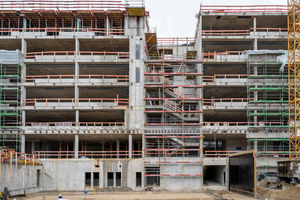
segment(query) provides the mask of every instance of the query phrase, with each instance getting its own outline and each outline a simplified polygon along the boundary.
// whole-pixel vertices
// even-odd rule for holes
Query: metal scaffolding
[[[6,146],[10,148],[15,148],[17,151],[20,150],[20,139],[21,127],[19,126],[22,119],[21,102],[21,86],[22,78],[21,74],[22,68],[22,59],[20,51],[6,51],[0,50],[0,64],[1,68],[0,77],[0,94],[1,92],[0,101],[0,138],[0,146]]]
[[[247,113],[249,129],[248,142],[248,150],[255,150],[260,152],[260,157],[287,157],[288,153],[287,131],[288,129],[288,99],[287,86],[288,72],[281,67],[284,63],[279,62],[277,58],[286,55],[286,51],[281,50],[271,51],[248,51],[247,65],[248,81],[247,88],[249,101],[248,106]],[[263,166],[268,170],[269,167],[275,167],[267,164]]]

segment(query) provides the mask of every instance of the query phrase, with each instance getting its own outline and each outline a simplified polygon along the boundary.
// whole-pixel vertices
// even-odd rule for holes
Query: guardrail
[[[218,52],[214,51],[216,52],[212,52],[204,53],[202,55],[204,60],[205,59],[211,59],[216,60],[217,56],[224,55],[226,60],[227,60],[229,55],[237,55],[239,60],[241,59],[241,55],[245,54],[248,51],[230,51],[222,52]]]
[[[202,33],[202,35],[207,36],[241,36],[250,35],[250,30],[203,30]]]
[[[267,32],[267,37],[269,34],[269,32],[279,32],[279,35],[281,35],[282,31],[283,31],[287,32],[288,30],[288,28],[250,28],[250,30],[254,32],[254,36],[256,32]]]
[[[88,79],[89,84],[90,83],[92,82],[95,83],[91,80],[95,79],[98,80],[103,83],[108,79],[116,79],[118,83],[119,82],[129,82],[129,76],[127,75],[78,75],[77,77],[74,75],[32,75],[28,76],[24,76],[25,83],[34,83],[39,79],[38,83],[42,82],[40,81],[46,81],[42,83],[54,83],[54,79],[56,84],[56,82],[63,83],[63,82],[66,83],[68,82],[64,82],[64,79],[72,79],[73,83],[76,82],[83,82],[78,79]]]
[[[112,158],[129,158],[129,151],[79,151],[78,154],[79,157],[86,158],[103,158],[103,159],[107,158],[111,159]],[[75,157],[75,151],[35,151],[33,155],[39,159],[48,158],[56,158],[61,159],[66,158],[66,159]],[[142,151],[132,151],[132,157],[135,158],[141,158],[142,156]]]
[[[254,98],[221,98],[219,99],[203,99],[203,105],[206,106],[214,106],[214,103],[218,102],[220,103],[224,102],[228,103],[232,103],[231,104],[232,107],[233,103],[239,102],[243,103],[244,102],[248,102],[250,100],[254,100]]]
[[[224,79],[225,83],[227,80],[228,79],[237,79],[236,83],[241,81],[241,79],[245,79],[249,77],[248,76],[247,74],[216,74],[213,76],[203,76],[203,82],[205,83],[209,83],[216,82],[217,79]]]
[[[11,36],[11,35],[15,36],[17,33],[19,36],[30,35],[27,33],[32,33],[32,36],[35,36],[40,33],[45,33],[45,36],[65,36],[64,32],[65,33],[73,34],[71,35],[73,36],[77,35],[75,34],[88,33],[85,35],[89,35],[89,33],[93,33],[96,36],[105,36],[120,35],[124,35],[124,29],[119,29],[113,28],[115,29],[97,28],[56,28],[52,27],[54,28],[0,28],[0,36]]]
[[[259,158],[261,157],[276,158],[283,157],[287,157],[289,156],[289,152],[283,151],[258,151],[254,154]],[[205,150],[204,157],[230,157],[228,156],[233,155],[239,153],[244,153],[248,151],[206,151]]]
[[[24,123],[20,123],[26,127],[24,128],[30,128],[33,130],[73,130],[88,129],[92,128],[95,130],[102,130],[106,129],[111,130],[115,130],[119,129],[124,130],[125,128],[125,123],[123,122],[28,122]]]
[[[113,107],[114,106],[118,106],[119,107],[123,106],[127,107],[129,103],[129,99],[125,99],[116,97],[118,98],[77,98],[79,99],[71,98],[39,98],[29,99],[25,99],[23,104],[25,108],[26,107],[46,106],[80,106],[80,103],[86,103],[88,104],[83,106],[94,106],[90,104],[98,103],[97,104],[96,106],[112,106],[112,105],[103,105],[106,103],[113,103]],[[62,104],[67,104],[65,103],[70,104],[72,105],[64,105]],[[42,103],[44,104],[40,105],[38,105]]]
[[[44,51],[40,52],[30,52],[25,54],[25,59],[37,59],[37,55],[40,60],[44,60],[44,57],[47,57],[49,60],[49,56],[53,56],[53,59],[56,59],[58,55],[59,57],[57,58],[64,59],[71,59],[71,58],[75,59],[76,57],[76,51]],[[129,52],[119,52],[95,51],[78,51],[77,54],[79,60],[81,58],[79,57],[85,56],[87,55],[91,57],[91,59],[94,59],[95,56],[102,56],[104,60],[105,58],[106,60],[107,56],[117,56],[114,58],[119,59],[129,59]],[[64,57],[60,57],[62,56],[66,56]],[[111,60],[111,57],[107,57],[110,58]]]
[[[200,13],[211,13],[209,12],[216,13],[239,13],[252,12],[267,13],[271,13],[273,12],[276,13],[278,12],[283,13],[281,12],[285,13],[288,11],[288,7],[285,5],[265,5],[241,6],[225,6],[219,5],[221,6],[209,5],[201,5],[200,9]]]

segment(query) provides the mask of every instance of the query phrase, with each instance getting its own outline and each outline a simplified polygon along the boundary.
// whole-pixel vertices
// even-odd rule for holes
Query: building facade
[[[221,186],[228,185],[228,154],[251,150],[257,150],[258,166],[261,171],[274,171],[278,159],[285,157],[285,152],[288,148],[287,91],[287,71],[279,58],[285,58],[287,47],[287,23],[286,6],[217,7],[201,6],[194,38],[158,38],[156,31],[150,28],[148,22],[149,12],[145,10],[143,2],[84,2],[80,3],[65,1],[59,3],[53,2],[41,3],[31,6],[23,2],[2,5],[0,46],[1,72],[1,145],[35,155],[44,162],[47,173],[62,178],[53,180],[45,175],[42,181],[53,189],[61,188],[65,190],[114,187],[127,187],[134,189],[145,186],[153,186],[169,190],[202,189],[204,183],[216,182]],[[7,55],[19,55],[17,61],[10,66],[5,59]],[[67,178],[73,185],[64,185],[62,180]],[[68,173],[60,171],[64,167]]]

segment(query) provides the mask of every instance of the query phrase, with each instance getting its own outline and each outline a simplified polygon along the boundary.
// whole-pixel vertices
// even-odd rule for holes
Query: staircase
[[[184,94],[179,90],[175,88],[168,88],[170,89],[165,89],[165,93],[170,95],[171,96],[175,98],[184,98]]]
[[[182,110],[178,105],[176,102],[168,100],[165,100],[164,102],[164,106],[165,110],[176,112],[182,112]],[[179,119],[183,120],[183,118],[181,114],[179,113],[169,113],[167,114],[171,115],[177,119]]]

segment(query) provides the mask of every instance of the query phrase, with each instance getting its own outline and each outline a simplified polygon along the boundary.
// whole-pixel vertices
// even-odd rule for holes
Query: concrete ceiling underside
[[[32,64],[26,66],[26,74],[29,75],[74,75],[75,73],[75,65],[71,64],[55,64],[55,63],[50,65],[48,64],[43,65],[39,64],[36,65]]]
[[[216,88],[209,87],[205,87],[203,93],[204,98],[209,99],[211,99],[213,96],[215,99],[220,98],[247,98],[247,88],[245,87],[214,87]]]
[[[26,97],[27,99],[34,98],[74,98],[75,92],[74,87],[27,87],[26,90]]]
[[[27,52],[32,52],[51,51],[75,51],[75,39],[57,39],[50,38],[52,39],[27,39]]]
[[[204,122],[247,122],[247,110],[241,111],[229,111],[211,110],[205,110],[205,112],[203,112]]]
[[[250,30],[250,28],[253,28],[253,16],[248,15],[244,15],[241,13],[242,14],[230,15],[213,15],[205,16],[207,15],[202,15],[203,30]],[[285,28],[287,27],[287,16],[285,15],[264,15],[266,16],[260,15],[262,16],[256,17],[256,24],[257,28],[276,28],[280,27]]]
[[[247,69],[246,65],[205,65],[207,64],[203,65],[203,75],[206,76],[212,76],[216,74],[247,74]]]
[[[123,52],[129,52],[129,38],[121,39],[111,38],[113,39],[86,39],[88,40],[82,39],[80,41],[80,51],[104,51]]]
[[[0,49],[11,50],[17,50],[17,49],[21,51],[22,46],[21,48],[22,40],[20,39],[13,39],[1,38],[0,41]]]
[[[204,141],[214,141],[216,138],[216,141],[226,140],[230,140],[245,139],[246,137],[246,135],[244,134],[229,134],[225,132],[223,133],[213,133],[205,134],[204,132]]]
[[[117,95],[119,95],[119,98],[128,98],[128,91],[129,91],[128,87],[88,87],[80,87],[79,90],[79,98],[117,98]]]

